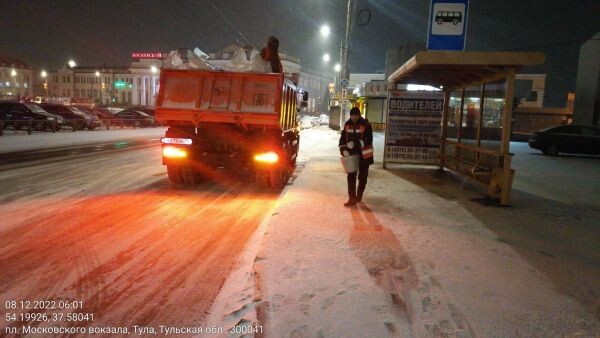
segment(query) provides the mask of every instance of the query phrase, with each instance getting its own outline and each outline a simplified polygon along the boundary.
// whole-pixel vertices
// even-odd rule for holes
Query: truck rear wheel
[[[182,181],[186,184],[200,184],[202,181],[202,177],[200,173],[193,168],[191,167],[184,167],[180,169],[181,173]]]
[[[171,165],[167,165],[167,172],[169,180],[173,183],[178,184],[182,183],[183,181],[181,168],[178,166]]]
[[[290,177],[290,168],[286,166],[271,170],[262,170],[256,173],[256,180],[260,187],[265,188],[282,189],[287,183]]]

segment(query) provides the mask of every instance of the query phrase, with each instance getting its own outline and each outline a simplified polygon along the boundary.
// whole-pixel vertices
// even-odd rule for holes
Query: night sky
[[[280,39],[280,49],[301,58],[303,65],[316,70],[324,66],[321,58],[324,51],[332,55],[331,68],[339,54],[339,44],[345,29],[346,0],[175,0],[171,1],[107,0],[44,0],[0,0],[0,54],[20,58],[34,66],[52,69],[63,66],[71,57],[81,65],[127,65],[131,51],[166,51],[181,47],[198,47],[207,52],[216,51],[233,43],[249,44],[260,47],[272,33]],[[546,1],[508,0],[471,0],[469,15],[467,50],[539,50],[549,53],[546,67],[559,68],[556,74],[570,84],[574,81],[569,77],[576,69],[579,45],[600,30],[600,0],[550,0]],[[355,28],[352,41],[354,49],[351,58],[351,72],[366,72],[383,71],[386,49],[404,44],[426,41],[429,0],[358,0],[357,9],[370,9],[371,19],[367,25]],[[323,22],[329,24],[333,33],[326,42],[317,32]],[[363,11],[363,20],[368,14]]]

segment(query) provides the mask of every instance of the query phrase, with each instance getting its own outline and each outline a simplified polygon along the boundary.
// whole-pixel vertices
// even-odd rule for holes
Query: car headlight
[[[47,117],[46,119],[49,121],[51,121],[56,120],[52,117]]]

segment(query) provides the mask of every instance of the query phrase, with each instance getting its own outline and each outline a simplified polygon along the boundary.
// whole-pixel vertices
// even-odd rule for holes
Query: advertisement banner
[[[389,163],[437,164],[440,141],[441,127],[444,99],[443,92],[418,92],[412,91],[390,90],[388,94],[388,112],[385,139],[384,164]]]

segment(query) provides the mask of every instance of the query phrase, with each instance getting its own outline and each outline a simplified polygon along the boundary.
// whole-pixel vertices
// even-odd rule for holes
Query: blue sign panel
[[[431,5],[429,25],[429,30],[427,46],[428,50],[462,51],[465,47],[466,38],[468,7],[468,0],[432,0]]]

